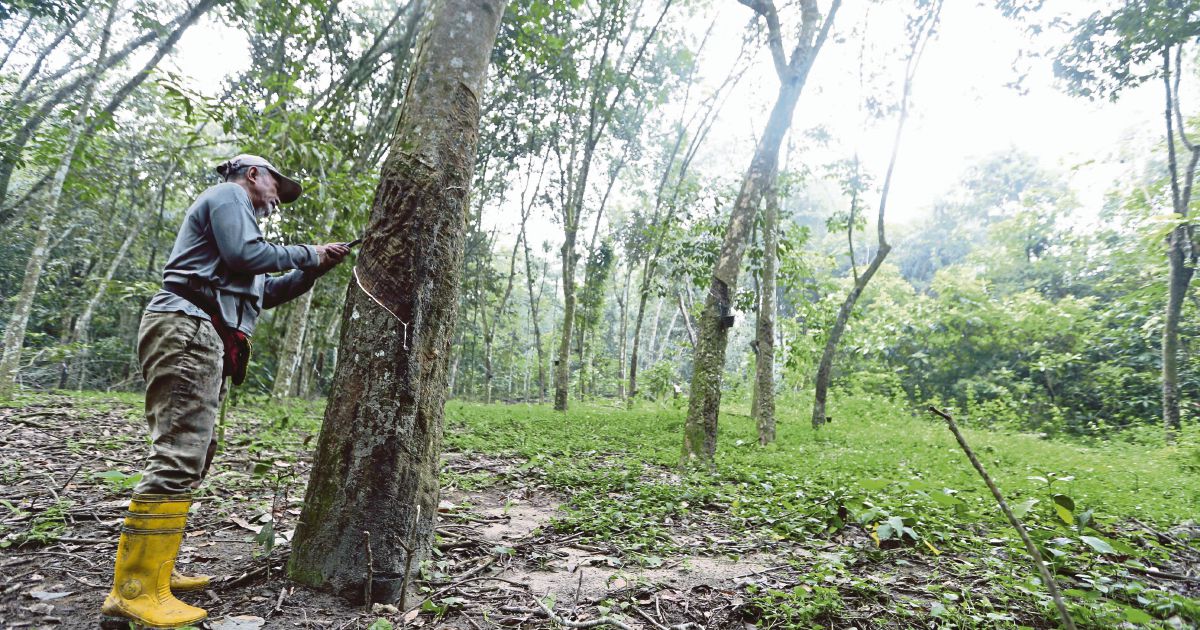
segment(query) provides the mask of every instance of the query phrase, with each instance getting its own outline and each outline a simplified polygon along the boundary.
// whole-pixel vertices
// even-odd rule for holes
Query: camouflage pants
[[[212,325],[206,320],[176,312],[144,312],[139,331],[138,356],[146,384],[145,409],[151,440],[150,454],[142,478],[135,489],[135,493],[180,494],[197,489],[210,466],[217,447],[215,426],[219,407],[226,393],[225,382],[222,376],[222,343]]]

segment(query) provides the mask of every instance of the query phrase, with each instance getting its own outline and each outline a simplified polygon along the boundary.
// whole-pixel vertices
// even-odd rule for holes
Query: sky
[[[1068,96],[1055,83],[1047,60],[1034,64],[1024,84],[1024,94],[1006,86],[1019,75],[1013,66],[1019,49],[1030,46],[1020,28],[991,8],[969,0],[947,0],[937,37],[930,44],[916,78],[912,115],[905,130],[889,203],[889,222],[906,223],[925,215],[933,202],[956,184],[968,164],[982,156],[1014,148],[1036,155],[1044,165],[1067,174],[1086,213],[1095,213],[1112,182],[1133,169],[1116,156],[1150,148],[1161,139],[1161,87],[1154,82],[1124,93],[1118,102],[1094,102]],[[795,114],[793,146],[804,141],[801,131],[822,124],[837,141],[827,148],[801,147],[802,161],[812,166],[857,152],[880,180],[893,142],[894,120],[866,123],[859,109],[859,39],[838,44],[831,41],[819,58]],[[698,162],[710,172],[742,173],[748,164],[756,134],[760,132],[778,85],[767,53],[756,56],[752,70],[729,101]],[[202,91],[215,95],[223,79],[242,70],[249,64],[245,36],[208,19],[185,34],[171,63]],[[702,80],[712,87],[724,77],[753,14],[735,0],[712,0],[708,10],[699,11],[687,22],[697,37],[715,20],[711,40],[702,57]],[[900,66],[874,63],[886,55],[890,39],[901,35],[899,16],[888,12],[896,3],[880,3],[868,23],[876,47],[865,52],[870,68],[896,75]],[[1097,6],[1094,0],[1053,0],[1046,5],[1049,10],[1081,12]],[[849,1],[842,10],[838,23],[843,30],[858,22],[864,2]],[[829,1],[818,2],[824,11]]]

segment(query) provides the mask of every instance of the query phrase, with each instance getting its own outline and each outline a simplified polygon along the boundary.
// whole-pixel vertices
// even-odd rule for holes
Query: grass
[[[455,401],[447,404],[446,444],[450,448],[526,458],[525,467],[570,497],[556,527],[620,545],[628,556],[653,562],[663,555],[698,550],[729,554],[719,545],[681,545],[671,528],[696,520],[720,527],[735,539],[769,545],[814,545],[851,526],[872,535],[873,549],[801,567],[812,579],[800,590],[756,593],[752,599],[761,626],[802,627],[828,619],[842,604],[827,592],[832,581],[848,596],[877,598],[872,581],[847,565],[866,562],[891,566],[906,556],[924,556],[946,581],[925,584],[933,602],[917,602],[916,619],[935,617],[959,627],[1019,626],[1011,610],[1033,610],[1026,623],[1053,624],[1053,613],[1017,538],[944,424],[890,401],[864,395],[843,395],[830,407],[836,421],[817,432],[809,428],[806,400],[780,401],[778,442],[759,448],[754,422],[734,405],[721,417],[716,473],[672,473],[679,460],[684,410],[647,404],[628,411],[605,404],[575,404],[566,415],[533,405],[487,406]],[[1200,624],[1200,601],[1148,584],[1129,568],[1168,564],[1178,550],[1165,549],[1149,531],[1130,525],[1136,521],[1163,530],[1200,514],[1200,482],[1194,463],[1200,451],[1200,435],[1193,426],[1174,446],[1114,441],[1085,444],[967,427],[966,437],[1065,583],[1074,616],[1082,627],[1112,627],[1123,622],[1155,627],[1171,617]],[[986,590],[945,586],[986,580]]]
[[[778,440],[765,448],[757,445],[755,425],[735,401],[721,417],[716,471],[678,472],[684,409],[647,402],[629,411],[609,403],[579,404],[564,414],[540,405],[482,405],[454,400],[446,405],[445,448],[517,458],[522,477],[533,477],[568,498],[553,528],[618,547],[624,562],[657,568],[669,557],[700,553],[734,556],[769,549],[791,559],[795,585],[786,589],[753,588],[745,591],[748,619],[762,627],[840,626],[870,602],[892,610],[882,626],[943,624],[955,627],[1055,626],[1054,612],[1019,542],[943,423],[891,401],[868,395],[843,393],[830,404],[835,421],[818,432],[808,427],[808,400],[780,400]],[[966,436],[1055,569],[1080,627],[1194,625],[1200,624],[1200,604],[1172,583],[1146,579],[1145,567],[1194,572],[1180,557],[1200,557],[1196,543],[1166,544],[1157,534],[1200,515],[1200,431],[1191,426],[1173,446],[1145,439],[1083,443],[970,427],[970,419],[961,419]],[[322,403],[246,401],[235,417],[253,417],[258,430],[230,435],[256,459],[291,462],[313,448],[323,409]],[[106,413],[128,405],[140,408],[140,396],[70,395],[77,413]],[[505,481],[488,473],[448,473],[442,481],[470,491]],[[919,586],[917,595],[904,595],[889,585],[894,580]],[[18,406],[40,404],[46,394],[22,394]]]

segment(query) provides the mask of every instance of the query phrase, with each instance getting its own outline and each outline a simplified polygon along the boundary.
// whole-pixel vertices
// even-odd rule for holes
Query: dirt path
[[[616,549],[582,543],[549,527],[564,499],[543,488],[504,481],[472,492],[449,486],[443,493],[438,531],[440,556],[432,564],[428,582],[420,584],[434,605],[410,612],[384,608],[369,611],[289,582],[281,576],[309,465],[303,447],[313,436],[293,433],[278,437],[263,427],[288,423],[279,418],[235,418],[228,426],[228,450],[221,455],[192,516],[178,562],[183,571],[223,576],[209,591],[182,597],[210,611],[210,627],[224,629],[312,627],[337,628],[366,627],[380,617],[414,626],[462,628],[538,625],[550,623],[537,601],[551,602],[556,614],[578,621],[611,615],[631,627],[653,628],[692,623],[741,628],[734,612],[743,603],[742,588],[751,581],[767,579],[783,560],[768,553],[743,557],[677,556],[646,566],[630,561]],[[109,587],[118,532],[144,444],[139,408],[111,401],[94,404],[57,396],[40,405],[0,410],[0,495],[2,501],[0,565],[0,628],[95,628],[100,604]],[[521,462],[448,452],[444,464],[448,470],[487,471],[506,481]],[[273,521],[276,537],[269,554],[257,535],[266,521]]]

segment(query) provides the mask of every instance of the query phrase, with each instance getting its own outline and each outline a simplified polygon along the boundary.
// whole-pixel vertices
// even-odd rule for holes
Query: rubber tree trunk
[[[776,174],[779,149],[788,128],[802,88],[802,82],[784,82],[781,87],[767,126],[742,184],[725,231],[725,238],[698,323],[688,414],[685,425],[681,464],[702,463],[711,467],[716,450],[718,417],[721,398],[721,386],[726,354],[728,331],[732,324],[732,302],[741,263],[754,215],[767,187],[772,185]]]
[[[756,331],[756,379],[754,411],[760,446],[774,442],[776,434],[774,384],[774,332],[779,202],[777,189],[773,188],[766,197],[763,225],[763,243],[762,280],[760,290],[758,316]]]
[[[388,157],[385,161],[354,279],[350,284],[342,318],[341,351],[288,568],[293,580],[359,601],[389,602],[398,598],[406,566],[415,571],[431,551],[439,490],[437,475],[447,391],[447,370],[458,306],[469,191],[478,138],[479,108],[489,61],[505,0],[443,0],[435,5],[422,36]]]
[[[773,186],[777,171],[780,146],[791,123],[795,107],[817,55],[825,42],[841,4],[840,0],[833,0],[823,24],[816,0],[801,0],[802,22],[797,43],[789,58],[783,50],[781,25],[772,0],[744,1],[768,24],[768,43],[780,86],[776,101],[741,186],[733,207],[699,321],[688,413],[684,431],[681,466],[698,463],[714,468],[722,378],[726,354],[728,330],[732,325],[732,303],[742,259],[755,214],[766,190]]]
[[[28,321],[42,272],[48,257],[50,235],[66,178],[70,171],[74,155],[86,125],[100,71],[95,69],[90,77],[69,131],[60,162],[48,193],[43,215],[39,223],[21,287],[4,336],[3,354],[0,358],[0,399],[7,397],[14,385]],[[99,46],[98,59],[105,59],[111,34],[111,27],[116,8],[116,0],[110,5]]]
[[[1162,337],[1162,391],[1164,428],[1169,440],[1173,440],[1181,428],[1180,396],[1178,382],[1179,326],[1184,298],[1187,292],[1194,270],[1187,264],[1182,243],[1188,236],[1185,226],[1179,226],[1173,230],[1168,240],[1168,258],[1169,264],[1168,295]]]
[[[558,411],[566,411],[568,407],[570,350],[576,307],[575,284],[574,280],[576,264],[578,256],[575,251],[576,231],[567,229],[561,250],[564,304],[563,309],[563,322],[554,367],[554,409]]]

